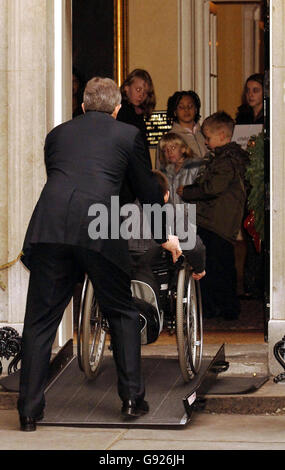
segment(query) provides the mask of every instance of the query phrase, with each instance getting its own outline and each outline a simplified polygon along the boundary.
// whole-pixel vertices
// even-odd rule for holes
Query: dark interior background
[[[72,41],[73,63],[73,79],[76,75],[79,86],[76,92],[78,103],[82,102],[81,97],[85,84],[88,80],[94,76],[102,76],[114,79],[114,0],[72,0]]]

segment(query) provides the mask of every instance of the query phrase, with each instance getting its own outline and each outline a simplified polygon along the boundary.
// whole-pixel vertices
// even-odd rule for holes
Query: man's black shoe
[[[135,418],[139,417],[144,414],[148,413],[149,409],[149,405],[148,405],[147,401],[143,400],[138,401],[132,400],[124,400],[121,412],[123,416],[130,418]]]
[[[44,415],[42,414],[35,418],[28,416],[21,416],[20,414],[20,427],[21,431],[29,432],[34,431],[36,431],[36,422],[42,420]]]

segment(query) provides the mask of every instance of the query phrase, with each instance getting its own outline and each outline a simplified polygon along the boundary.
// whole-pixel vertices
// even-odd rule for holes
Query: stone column
[[[0,83],[2,110],[0,121],[0,147],[1,151],[0,184],[0,264],[14,259],[20,253],[28,223],[35,205],[46,179],[43,148],[46,134],[54,125],[54,35],[54,0],[0,0]],[[26,297],[29,274],[20,261],[5,271],[1,271],[1,279],[6,285],[5,293],[0,289],[0,326],[5,325],[13,326],[21,333],[25,310]],[[71,85],[72,81],[71,60],[71,0],[55,0],[62,5],[62,83],[58,84],[62,91],[62,120],[71,118]],[[71,332],[72,324],[70,320],[63,330]]]
[[[21,249],[27,224],[40,190],[44,182],[44,171],[42,161],[42,152],[44,136],[46,127],[45,108],[45,95],[42,83],[45,79],[46,66],[43,60],[45,56],[45,21],[46,17],[43,11],[46,2],[13,0],[9,2],[8,13],[8,35],[9,39],[8,60],[8,101],[9,105],[8,122],[8,179],[9,183],[8,196],[8,211],[9,215],[8,226],[8,255],[9,259],[16,257]],[[8,322],[18,323],[23,320],[28,275],[20,263],[18,263],[8,270],[8,293],[9,299]]]
[[[269,364],[270,370],[274,375],[284,371],[274,357],[273,352],[274,344],[281,339],[285,334],[285,246],[284,242],[285,226],[285,214],[284,210],[285,196],[285,190],[284,186],[285,176],[285,135],[284,131],[285,113],[285,45],[284,41],[285,33],[285,4],[283,0],[273,0],[271,3],[271,21],[272,43],[271,66],[271,129],[271,176],[272,180],[271,189],[271,261],[272,266],[271,273],[271,317],[269,323]]]
[[[45,0],[8,0],[8,62],[7,67],[8,101],[8,224],[8,260],[15,258],[21,250],[26,228],[36,202],[45,181],[45,173],[43,155],[43,146],[47,128],[46,124],[47,120],[46,94],[47,84],[47,52],[52,46],[47,31],[47,10],[52,3]],[[28,273],[20,262],[8,269],[8,284],[7,288],[8,300],[7,322],[13,324],[22,323],[24,315],[28,277]]]
[[[8,92],[7,69],[7,65],[8,55],[7,51],[8,43],[7,24],[8,20],[8,0],[0,0],[0,86],[1,113],[0,116],[0,186],[0,265],[4,264],[8,258],[8,241],[7,236],[8,214],[8,183],[7,179],[8,165],[8,121],[7,117],[8,107]],[[0,323],[7,319],[8,306],[8,298],[7,289],[3,290],[0,286]],[[7,285],[7,272],[1,269],[0,274],[0,281],[5,285]]]

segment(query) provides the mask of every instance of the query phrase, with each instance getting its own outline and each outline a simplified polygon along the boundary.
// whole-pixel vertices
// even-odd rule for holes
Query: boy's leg
[[[199,281],[201,290],[202,301],[203,311],[203,316],[206,318],[212,318],[218,315],[217,306],[215,300],[215,290],[216,270],[215,245],[213,237],[211,232],[205,229],[198,227],[197,231],[204,244],[206,248],[206,275]]]
[[[219,237],[219,239],[216,247],[217,249],[217,260],[219,263],[219,268],[217,272],[216,283],[216,302],[219,307],[221,316],[227,320],[233,320],[238,319],[240,312],[240,307],[237,295],[237,274],[235,264],[235,256],[234,247],[232,243]]]
[[[233,244],[214,233],[204,229],[199,229],[199,233],[206,247],[206,276],[200,281],[203,301],[203,310],[205,301],[206,313],[208,308],[215,309],[215,314],[223,316],[226,319],[237,319],[239,315],[240,309],[236,291],[237,287],[237,276],[236,272],[234,248]]]

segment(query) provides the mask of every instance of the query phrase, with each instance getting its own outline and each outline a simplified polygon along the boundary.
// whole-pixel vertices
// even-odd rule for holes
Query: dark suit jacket
[[[30,221],[24,242],[22,262],[29,268],[29,259],[33,244],[40,243],[58,243],[84,247],[99,252],[128,273],[130,269],[127,241],[122,239],[91,239],[88,233],[89,224],[96,217],[88,215],[89,208],[95,203],[104,205],[108,210],[109,231],[111,222],[110,212],[111,204],[111,196],[118,196],[126,183],[130,188],[132,193],[143,203],[164,205],[161,189],[150,169],[145,152],[143,139],[137,127],[117,121],[111,116],[101,112],[92,111],[55,127],[47,136],[45,144],[45,161],[47,173],[47,181],[43,189]],[[166,238],[164,237],[157,242],[164,242]]]

